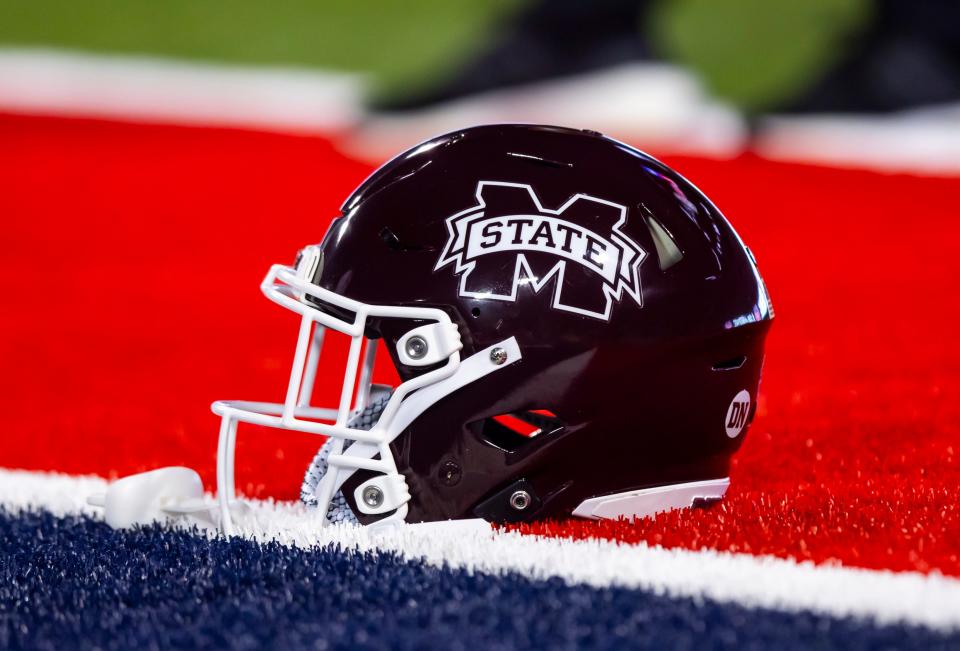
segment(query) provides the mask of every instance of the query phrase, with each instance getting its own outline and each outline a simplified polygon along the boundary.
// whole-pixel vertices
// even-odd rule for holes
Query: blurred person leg
[[[449,77],[425,90],[376,102],[374,108],[386,112],[414,110],[478,93],[570,75],[580,74],[629,62],[651,58],[651,50],[646,38],[644,26],[650,0],[536,0],[501,26],[500,35],[484,50]]]
[[[779,159],[808,160],[846,166],[865,166],[883,170],[955,175],[960,173],[960,3],[950,0],[877,0],[868,28],[854,37],[847,52],[837,62],[808,83],[798,94],[759,120],[755,146],[764,155]]]
[[[709,97],[692,71],[664,60],[652,46],[647,24],[662,0],[535,0],[506,22],[485,50],[425,90],[373,102],[371,116],[344,147],[350,155],[374,162],[437,134],[479,124],[504,123],[540,123],[596,130],[655,152],[692,152],[728,156],[742,150],[746,129],[739,112]]]
[[[776,111],[783,113],[851,113],[885,112],[955,101],[960,101],[960,4],[954,0],[877,0],[872,22],[865,33],[855,36],[848,52],[832,67],[801,91],[799,95]]]

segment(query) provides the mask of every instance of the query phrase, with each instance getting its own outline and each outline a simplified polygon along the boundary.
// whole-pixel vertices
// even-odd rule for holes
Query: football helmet
[[[381,166],[348,197],[320,243],[303,248],[293,266],[273,265],[261,286],[265,296],[301,317],[293,364],[284,403],[220,401],[212,409],[222,417],[218,446],[217,485],[223,529],[231,531],[236,425],[243,422],[328,436],[306,474],[301,498],[324,520],[366,524],[476,518],[504,522],[567,517],[608,518],[643,516],[721,498],[727,488],[730,463],[755,415],[766,335],[774,313],[753,256],[718,209],[694,186],[672,169],[637,149],[590,131],[534,125],[496,125],[463,129],[424,142]],[[345,369],[318,368],[325,332],[340,332],[350,340]],[[317,375],[343,377],[337,405],[319,408],[311,403]],[[394,388],[372,383],[377,348],[387,352],[400,380]]]

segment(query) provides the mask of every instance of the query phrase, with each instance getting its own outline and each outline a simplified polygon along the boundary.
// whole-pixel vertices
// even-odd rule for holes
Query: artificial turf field
[[[0,404],[6,420],[0,466],[115,476],[175,463],[195,466],[212,486],[216,422],[207,405],[216,398],[278,399],[285,385],[297,329],[296,320],[261,297],[257,286],[270,263],[290,261],[300,246],[319,240],[343,197],[372,170],[339,154],[334,143],[323,138],[6,115],[0,117],[0,210],[5,228],[0,263],[4,304],[0,330]],[[717,508],[667,515],[633,524],[553,523],[532,528],[570,536],[606,536],[694,549],[709,548],[863,567],[960,575],[960,511],[955,500],[960,478],[960,347],[958,342],[956,179],[895,176],[777,163],[747,155],[726,161],[680,158],[667,159],[713,199],[756,253],[776,307],[757,419],[733,468],[729,497]],[[317,441],[310,437],[242,430],[238,452],[238,479],[249,496],[292,499]]]
[[[344,154],[336,134],[320,137],[0,114],[0,369],[0,408],[6,420],[0,455],[0,649],[412,649],[445,648],[960,649],[960,460],[960,347],[957,341],[957,180],[775,163],[747,153],[733,160],[666,158],[716,202],[756,253],[776,308],[756,421],[732,470],[732,488],[722,504],[631,523],[551,522],[521,529],[538,537],[503,532],[355,551],[348,536],[318,550],[308,517],[267,519],[281,543],[204,537],[160,526],[115,533],[80,505],[99,480],[76,477],[86,472],[111,478],[172,463],[196,467],[212,489],[217,425],[208,403],[218,398],[280,399],[293,354],[298,319],[262,298],[257,286],[270,263],[290,261],[301,246],[319,240],[343,198],[372,168]],[[121,0],[0,2],[0,57],[37,47],[215,63],[357,72],[371,98],[402,98],[439,83],[504,34],[527,0],[377,2],[216,0],[132,3]],[[754,115],[788,102],[851,47],[876,6],[866,0],[811,0],[807,2],[639,0],[636,30],[654,59],[682,64],[702,80],[709,94]],[[238,473],[246,496],[294,499],[317,439],[245,427],[239,438]],[[11,473],[10,467],[71,474]]]

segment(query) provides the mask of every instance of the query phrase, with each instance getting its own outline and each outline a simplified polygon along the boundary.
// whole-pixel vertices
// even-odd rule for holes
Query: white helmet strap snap
[[[429,366],[445,360],[453,353],[462,349],[461,337],[457,326],[452,323],[437,322],[417,327],[409,331],[398,340],[397,347],[398,358],[403,365],[416,366]]]
[[[395,510],[410,500],[410,494],[404,476],[398,473],[392,473],[372,478],[363,483],[354,490],[354,497],[358,510],[362,513],[371,515],[385,513]]]

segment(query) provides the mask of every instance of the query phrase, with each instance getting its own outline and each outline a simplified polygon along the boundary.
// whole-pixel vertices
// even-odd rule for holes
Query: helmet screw
[[[500,347],[496,347],[491,350],[490,355],[490,359],[493,363],[497,365],[501,365],[505,363],[508,359],[508,355],[506,350]]]
[[[369,507],[374,508],[378,507],[383,503],[384,497],[383,491],[378,486],[368,486],[363,490],[362,497],[365,504]]]
[[[462,477],[462,469],[455,461],[449,460],[442,464],[439,475],[442,483],[447,486],[453,486],[459,483]]]
[[[418,360],[426,356],[428,349],[427,341],[422,336],[414,336],[407,340],[405,347],[406,353],[411,359]]]
[[[523,511],[531,504],[531,496],[527,491],[521,490],[516,491],[510,496],[509,503],[512,508],[518,511]]]

